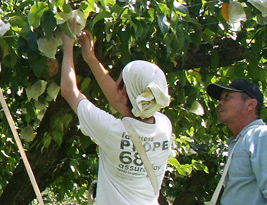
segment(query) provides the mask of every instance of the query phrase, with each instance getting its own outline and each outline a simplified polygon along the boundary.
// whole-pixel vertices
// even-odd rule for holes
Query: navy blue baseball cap
[[[220,100],[221,94],[223,91],[224,90],[229,90],[246,93],[246,94],[252,98],[257,100],[259,110],[261,110],[263,106],[263,95],[261,91],[259,90],[258,86],[252,83],[247,80],[243,79],[238,79],[234,81],[228,86],[227,86],[216,84],[213,83],[208,85],[207,90],[208,95],[213,98],[219,100]]]

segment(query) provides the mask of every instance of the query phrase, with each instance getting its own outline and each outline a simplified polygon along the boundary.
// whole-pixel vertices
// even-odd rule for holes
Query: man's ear
[[[251,110],[255,109],[256,111],[258,102],[256,99],[251,98],[250,100],[249,98],[248,105],[248,109]]]

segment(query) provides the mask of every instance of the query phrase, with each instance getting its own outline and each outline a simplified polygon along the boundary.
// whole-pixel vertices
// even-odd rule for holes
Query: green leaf
[[[62,122],[63,122],[65,127],[67,127],[72,120],[73,118],[74,117],[70,114],[65,114],[62,118]]]
[[[80,34],[80,33],[84,28],[86,24],[86,20],[84,14],[81,10],[77,9],[75,10],[73,10],[72,13],[72,18],[76,19],[75,20],[75,29],[73,29],[74,31],[73,30],[74,35],[76,35]]]
[[[84,13],[89,12],[95,12],[94,2],[96,1],[93,0],[87,0],[86,2],[82,2],[81,7],[80,8],[84,11],[86,12]]]
[[[38,80],[37,82],[30,87],[28,88],[26,88],[26,92],[28,99],[28,100],[35,99],[37,101],[38,101],[38,97],[43,94],[46,88],[47,82],[43,80]]]
[[[70,19],[72,15],[72,12],[67,13],[61,12],[62,13],[58,13],[55,15],[56,21],[58,25],[62,24]]]
[[[218,68],[220,57],[217,51],[215,50],[212,51],[211,60],[211,67],[215,69]]]
[[[183,165],[181,165],[177,170],[179,174],[183,176],[187,176],[187,167],[186,167]]]
[[[26,41],[27,39],[27,45],[29,50],[34,51],[34,54],[37,49],[38,51],[38,46],[36,41],[36,37],[34,33],[35,32],[29,31],[27,34]]]
[[[73,33],[71,29],[69,21],[67,21],[62,24],[60,24],[60,27],[63,32],[70,37],[74,39],[76,39],[76,37]]]
[[[170,24],[167,20],[167,18],[164,14],[160,13],[160,15],[159,13],[157,17],[158,21],[158,25],[162,33],[162,34],[166,34],[169,30]]]
[[[49,10],[45,12],[44,13],[42,17],[42,28],[44,29],[45,35],[46,36],[49,38],[53,33],[56,28],[57,25],[56,20],[54,17],[54,14]]]
[[[32,141],[34,138],[35,137],[33,128],[31,128],[33,127],[29,125],[25,127],[21,130],[21,133],[20,137],[28,142]]]
[[[35,105],[36,109],[41,110],[45,110],[47,107],[48,103],[45,102],[45,103],[37,101],[35,101]]]
[[[53,83],[50,83],[47,89],[47,92],[50,97],[54,100],[55,100],[60,90],[60,86],[58,86],[55,82],[51,82]]]
[[[207,42],[212,45],[213,45],[213,38],[212,38],[214,34],[209,28],[205,28],[205,30],[203,32],[202,36],[203,40]]]
[[[63,11],[64,13],[68,13],[72,12],[72,8],[70,4],[66,3],[64,3],[63,7]]]
[[[87,77],[83,79],[81,86],[81,91],[83,92],[89,88],[91,82],[91,78]]]
[[[4,65],[8,67],[12,67],[12,68],[16,65],[17,61],[17,57],[15,53],[15,50],[11,48],[10,47],[10,46],[7,41],[3,38],[0,38],[0,45],[2,49],[2,54],[4,55],[0,57],[3,59],[4,57],[3,63],[2,61],[3,65]]]
[[[28,54],[30,68],[34,71],[33,72],[37,78],[40,78],[44,71],[46,71],[47,67],[46,62],[47,62],[47,58],[40,55],[40,53],[35,51],[29,51]]]
[[[135,35],[136,39],[138,39],[143,36],[143,27],[140,21],[137,20],[133,18],[131,18],[131,24],[133,27],[135,31]]]
[[[200,45],[201,41],[201,34],[199,33],[193,33],[191,34],[190,35],[190,39],[195,46],[198,47]]]
[[[53,129],[52,134],[54,140],[57,144],[59,147],[62,143],[63,139],[63,132],[62,132],[59,130],[54,130]]]
[[[183,29],[184,28],[180,25],[176,28],[176,32],[174,33],[172,33],[172,50],[174,49],[178,52],[183,50],[185,43],[185,35]]]
[[[148,20],[151,22],[153,22],[155,18],[154,12],[155,14],[155,9],[153,8],[149,8],[148,13],[149,15]]]
[[[28,15],[28,19],[29,23],[34,29],[38,27],[40,25],[40,21],[42,16],[45,11],[49,9],[48,5],[44,2],[38,2],[38,4],[35,4],[32,6]]]
[[[120,15],[122,12],[123,10],[124,12],[124,8],[119,6],[117,5],[119,4],[115,4],[112,8],[112,10],[115,14],[116,12],[116,15]]]
[[[51,136],[46,136],[42,138],[43,149],[44,148],[48,148],[51,142],[52,138]]]
[[[193,168],[197,170],[201,170],[207,173],[209,173],[208,167],[200,162],[196,161],[197,160],[192,160],[192,164]]]
[[[47,57],[53,59],[55,59],[55,56],[57,52],[57,49],[60,44],[57,38],[55,38],[52,36],[49,38],[39,38],[37,41],[38,48],[41,53],[42,54]]]
[[[66,4],[66,0],[54,0],[56,1],[52,1],[62,12],[65,4]]]
[[[21,28],[23,28],[27,26],[27,20],[24,18],[20,16],[14,16],[9,20],[11,21],[9,21],[12,27],[15,25],[16,25]]]
[[[158,6],[159,10],[160,8],[160,13],[168,14],[170,11],[170,10],[167,5],[168,4],[163,3],[159,3]]]
[[[179,14],[184,17],[185,16],[189,14],[189,12],[186,6],[185,6],[177,1],[175,1],[174,4],[175,9],[177,9],[178,13]]]
[[[103,20],[105,18],[109,18],[113,16],[109,13],[110,12],[104,11],[103,12],[96,14],[94,18],[93,19],[91,27],[93,29],[95,25],[98,21]]]
[[[177,169],[181,166],[180,165],[179,161],[175,158],[169,158],[168,160],[169,164],[173,166]]]

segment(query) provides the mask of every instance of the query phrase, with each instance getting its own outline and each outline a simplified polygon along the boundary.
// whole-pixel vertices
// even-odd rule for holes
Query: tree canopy
[[[60,70],[62,55],[61,31],[73,37],[68,22],[74,10],[79,13],[78,18],[85,19],[85,29],[93,33],[96,43],[96,54],[98,58],[109,71],[111,76],[116,79],[125,64],[132,60],[143,59],[154,63],[163,69],[167,77],[171,99],[170,106],[161,111],[170,118],[173,125],[173,150],[169,162],[160,197],[161,204],[202,204],[210,198],[220,177],[220,172],[223,166],[227,140],[231,134],[227,128],[217,122],[216,111],[216,102],[207,96],[206,88],[209,83],[227,84],[237,78],[246,78],[257,84],[266,96],[267,28],[266,6],[258,6],[257,0],[218,1],[182,0],[69,0],[12,0],[8,1],[0,1],[0,39],[2,68],[0,84],[36,178],[46,204],[59,204],[67,200],[71,204],[86,204],[88,188],[97,177],[98,147],[90,138],[83,135],[79,129],[77,117],[60,95]],[[4,113],[0,112],[1,139],[0,144],[0,204],[27,204],[34,203],[35,195],[21,159]],[[83,60],[77,43],[75,47],[75,64],[80,89],[95,105],[107,111],[112,112],[89,68]],[[260,116],[265,120],[267,115],[265,108]],[[236,11],[241,11],[237,16]]]

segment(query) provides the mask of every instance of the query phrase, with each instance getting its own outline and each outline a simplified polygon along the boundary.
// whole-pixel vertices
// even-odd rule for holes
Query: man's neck
[[[128,112],[125,116],[124,114],[125,117],[130,117],[143,122],[150,124],[155,124],[155,117],[154,116],[148,117],[150,118],[145,118],[143,119],[139,117],[135,117],[132,113]]]
[[[244,119],[228,126],[232,132],[233,134],[234,139],[236,136],[237,138],[237,136],[243,129],[244,128],[248,125],[254,121],[258,119],[259,118],[254,117],[252,118],[250,118]]]

